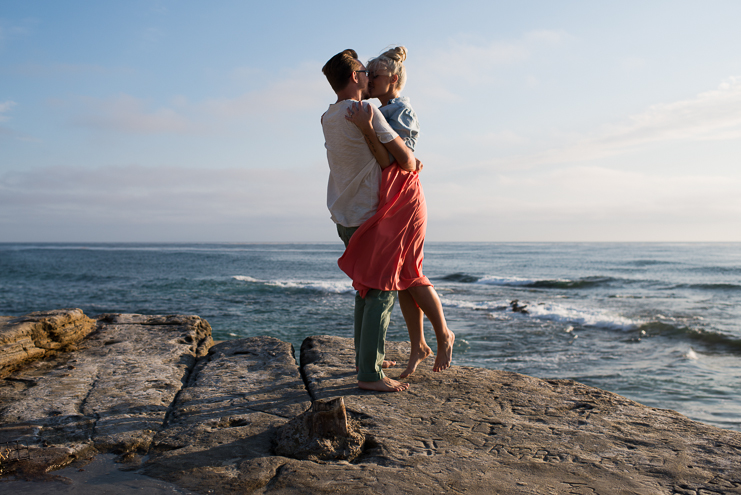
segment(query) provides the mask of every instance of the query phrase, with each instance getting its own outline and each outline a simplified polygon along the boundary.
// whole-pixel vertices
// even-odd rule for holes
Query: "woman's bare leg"
[[[435,362],[433,367],[433,371],[441,371],[449,368],[452,362],[452,354],[455,337],[454,333],[448,329],[441,304],[438,295],[432,286],[415,286],[407,289],[416,303],[428,318],[432,325],[436,335],[438,347]]]
[[[391,368],[392,367],[396,365],[396,361],[388,360],[384,360],[382,364],[382,368],[385,369]],[[358,367],[356,365],[356,371],[358,371]]]
[[[400,308],[404,317],[410,337],[411,349],[408,365],[405,371],[401,373],[400,378],[406,377],[412,374],[416,369],[420,362],[431,355],[432,351],[425,341],[423,326],[424,313],[417,304],[408,290],[398,291],[398,297]]]

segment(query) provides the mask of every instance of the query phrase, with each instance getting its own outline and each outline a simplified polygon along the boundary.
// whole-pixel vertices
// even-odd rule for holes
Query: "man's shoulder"
[[[358,101],[349,99],[350,100],[343,100],[330,104],[327,112],[336,112],[345,110],[351,106],[354,102],[355,104],[359,103]]]
[[[325,113],[323,114],[322,121],[324,123],[328,121],[338,121],[344,118],[347,110],[352,102],[351,100],[343,100],[329,105],[329,107]]]

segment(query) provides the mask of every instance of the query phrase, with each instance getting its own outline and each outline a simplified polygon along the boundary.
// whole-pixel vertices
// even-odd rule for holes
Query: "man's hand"
[[[419,159],[415,158],[416,162],[416,171],[418,172],[422,170],[423,166],[423,164]]]

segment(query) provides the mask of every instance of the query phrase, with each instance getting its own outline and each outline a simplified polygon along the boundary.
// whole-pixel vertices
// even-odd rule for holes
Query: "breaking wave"
[[[328,293],[340,294],[349,293],[354,293],[354,290],[349,280],[345,281],[335,281],[315,280],[311,281],[299,280],[258,280],[250,276],[232,276],[233,279],[244,282],[259,284],[269,287],[275,287],[289,289],[299,289]]]
[[[673,336],[701,342],[710,346],[718,346],[727,348],[736,353],[741,353],[741,339],[723,332],[708,329],[696,328],[657,321],[653,321],[642,324],[637,328],[649,335]]]
[[[487,275],[481,277],[464,273],[454,273],[441,277],[441,280],[450,282],[463,283],[473,283],[487,285],[509,287],[521,287],[551,289],[576,289],[607,285],[617,280],[610,277],[587,277],[575,280],[563,279],[534,279],[528,278]]]
[[[571,307],[556,303],[537,303],[539,304],[525,306],[525,309],[531,317],[546,320],[560,322],[571,325],[587,326],[607,329],[628,331],[638,329],[640,322],[618,315],[606,310],[598,309],[588,309]]]

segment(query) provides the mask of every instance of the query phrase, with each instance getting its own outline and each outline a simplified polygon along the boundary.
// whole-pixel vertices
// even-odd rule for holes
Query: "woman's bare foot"
[[[409,388],[409,384],[396,381],[385,376],[383,379],[372,382],[366,382],[358,381],[358,387],[364,390],[367,390],[381,392],[398,392],[406,390]]]
[[[425,348],[413,350],[410,354],[408,365],[405,371],[401,372],[400,378],[404,378],[412,374],[416,369],[419,363],[421,363],[423,360],[432,355],[432,351],[430,347],[425,346]]]
[[[438,346],[436,358],[433,367],[433,371],[438,372],[448,369],[452,363],[452,359],[453,345],[456,337],[452,331],[448,330],[448,336],[442,341],[438,340]]]

